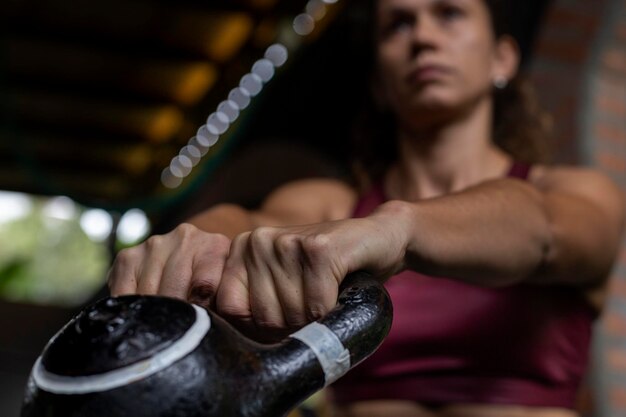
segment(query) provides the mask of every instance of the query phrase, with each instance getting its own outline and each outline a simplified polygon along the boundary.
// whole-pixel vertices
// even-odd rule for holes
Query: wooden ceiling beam
[[[34,80],[44,80],[48,83],[72,84],[87,92],[113,88],[122,92],[133,92],[149,98],[163,99],[187,106],[195,104],[205,96],[215,83],[218,73],[216,66],[206,61],[170,61],[130,57],[108,51],[56,42],[41,39],[37,40],[14,37],[7,39],[4,44],[5,63],[4,68],[7,74]]]
[[[223,62],[233,57],[247,41],[254,28],[254,20],[248,13],[242,12],[216,11],[206,7],[177,6],[143,0],[88,0],[68,2],[64,0],[23,0],[16,5],[11,2],[0,2],[0,21],[13,30],[18,31],[23,27],[41,29],[51,35],[75,36],[77,40],[94,39],[105,39],[122,42],[122,46],[131,44],[148,49],[166,46],[191,53],[218,62]]]
[[[31,131],[12,131],[3,128],[0,132],[0,155],[12,155],[17,159],[26,160],[36,164],[40,163],[47,164],[53,161],[57,161],[66,166],[67,164],[81,166],[93,169],[115,171],[135,177],[145,175],[150,169],[161,168],[164,159],[154,147],[146,144],[111,143],[87,139],[83,137],[78,138]],[[171,150],[163,151],[169,154]]]
[[[102,99],[72,96],[66,94],[13,89],[8,92],[0,93],[0,107],[6,116],[15,119],[19,122],[32,122],[74,129],[79,127],[100,132],[131,136],[151,143],[162,143],[172,140],[184,125],[184,115],[177,107],[170,105],[145,105],[122,102],[106,101]]]

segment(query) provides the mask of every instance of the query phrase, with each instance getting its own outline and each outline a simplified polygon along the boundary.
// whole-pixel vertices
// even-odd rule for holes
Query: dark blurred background
[[[2,39],[3,86],[0,104],[2,111],[0,188],[38,194],[67,195],[87,205],[122,211],[139,206],[155,217],[195,198],[197,193],[184,194],[184,188],[215,180],[215,174],[198,172],[198,181],[188,181],[172,193],[160,186],[161,172],[257,59],[262,57],[265,48],[290,29],[292,18],[305,9],[308,1],[249,0],[208,2],[155,0],[107,1],[11,0],[3,3],[0,18],[5,33]],[[244,119],[235,125],[220,142],[238,142],[226,152],[213,151],[204,159],[216,167],[232,160],[252,146],[280,142],[281,146],[306,148],[342,166],[346,164],[351,123],[367,88],[362,60],[370,29],[358,25],[361,17],[357,1],[334,3],[311,36],[301,39],[287,65],[245,112]],[[527,2],[511,2],[510,15],[525,57],[530,59],[531,47],[546,1],[535,0]],[[255,204],[260,196],[251,196],[245,203]]]
[[[50,336],[82,305],[104,294],[104,277],[110,259],[118,249],[137,243],[149,233],[164,233],[193,213],[219,202],[233,202],[253,208],[270,190],[287,181],[309,176],[349,176],[350,136],[357,110],[367,91],[362,52],[370,30],[359,25],[361,13],[358,0],[333,2],[290,0],[72,0],[4,0],[0,7],[0,191],[0,238],[0,323],[5,330],[0,337],[0,415],[16,415],[30,366]],[[524,58],[524,71],[534,80],[543,106],[553,114],[555,125],[553,145],[556,161],[596,165],[625,187],[626,157],[626,3],[618,0],[549,0],[510,1],[506,7]],[[581,395],[580,408],[585,415],[626,416],[626,282],[623,255],[613,277],[612,298],[597,331],[594,368]],[[163,172],[193,137],[198,129],[272,43],[279,41],[289,45],[290,58],[232,125],[184,177],[162,184]],[[305,10],[320,17],[310,35],[295,35],[292,20]]]

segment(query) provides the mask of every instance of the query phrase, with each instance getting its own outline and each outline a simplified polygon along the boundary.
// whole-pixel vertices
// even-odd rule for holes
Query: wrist
[[[411,243],[417,217],[417,208],[415,204],[409,202],[397,200],[392,200],[381,205],[372,213],[372,217],[380,221],[384,232],[390,236],[391,246],[395,253],[393,270],[394,274],[407,268],[407,256]]]

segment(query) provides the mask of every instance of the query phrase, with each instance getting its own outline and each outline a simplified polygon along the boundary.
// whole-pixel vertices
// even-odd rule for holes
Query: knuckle
[[[299,246],[298,237],[295,235],[289,234],[285,234],[277,237],[274,243],[275,250],[279,253],[284,254],[289,254],[293,253],[297,251]]]
[[[206,300],[211,298],[215,295],[217,288],[217,284],[213,281],[201,281],[193,284],[191,288],[189,298],[192,300]]]
[[[174,229],[174,232],[180,239],[185,240],[191,237],[194,233],[198,231],[197,227],[191,224],[187,223],[182,223]]]
[[[294,300],[283,300],[281,303],[283,307],[283,315],[284,321],[288,327],[300,327],[307,323],[307,318],[305,309],[303,304]]]
[[[204,276],[202,277],[193,279],[191,283],[191,288],[195,290],[196,289],[202,292],[210,291],[212,294],[216,292],[219,286],[219,277],[211,276]]]
[[[289,313],[291,314],[286,314],[285,319],[287,326],[292,327],[301,327],[305,325],[310,320],[307,320],[307,315],[302,313]]]
[[[329,309],[324,306],[320,304],[315,303],[307,304],[305,308],[306,318],[309,321],[313,321],[318,320],[324,317],[328,313]]]
[[[134,258],[134,252],[129,247],[128,249],[124,249],[119,252],[116,257],[115,264],[120,265],[126,265],[130,263]]]
[[[324,234],[316,234],[305,237],[302,243],[302,247],[304,252],[308,255],[315,258],[322,256],[329,252],[330,246],[331,241],[329,236]]]
[[[238,235],[233,239],[231,245],[237,247],[241,247],[241,246],[246,244],[246,243],[250,238],[251,232],[246,232]]]
[[[252,306],[252,313],[253,319],[257,327],[272,331],[284,329],[286,327],[282,312],[279,306],[272,304],[264,304],[260,305]]]
[[[273,317],[255,317],[255,322],[258,327],[265,329],[271,332],[281,330],[285,328],[285,327],[280,319]]]
[[[253,248],[258,247],[264,247],[268,241],[271,241],[274,232],[272,227],[259,227],[251,232],[250,237],[250,242]]]
[[[227,318],[236,319],[241,319],[250,317],[249,311],[249,307],[247,303],[243,302],[241,298],[231,296],[230,294],[224,294],[224,292],[218,292],[216,302],[216,308],[218,313],[223,316]]]
[[[271,235],[271,229],[269,228],[264,227],[253,230],[250,235],[246,245],[245,250],[248,254],[253,257],[260,256],[262,257],[266,254],[273,250],[273,243]]]
[[[163,241],[163,236],[157,235],[153,235],[146,240],[144,244],[148,250],[153,250],[157,248],[162,245]]]

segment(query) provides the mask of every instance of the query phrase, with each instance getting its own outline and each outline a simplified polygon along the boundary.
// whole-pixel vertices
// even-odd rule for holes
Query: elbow
[[[573,236],[564,226],[548,217],[544,230],[539,240],[538,249],[538,261],[535,269],[531,272],[530,281],[534,283],[550,285],[564,285],[585,288],[595,288],[605,284],[611,272],[615,257],[615,252],[610,249],[606,243],[590,237],[584,241],[578,236]]]
[[[555,215],[551,213],[544,199],[545,198],[540,192],[533,190],[535,195],[533,199],[536,201],[537,215],[533,218],[537,219],[533,227],[529,227],[529,230],[536,230],[529,240],[532,243],[530,251],[530,256],[533,260],[528,276],[528,280],[538,283],[554,283],[555,276],[555,272],[560,269],[557,266],[561,257],[562,248],[558,245],[559,240],[559,236],[562,232]]]
[[[556,232],[553,224],[548,223],[538,239],[538,243],[535,245],[534,256],[536,260],[529,274],[529,280],[536,283],[554,284],[558,274],[556,272],[561,268],[558,268],[559,250],[556,244]]]

